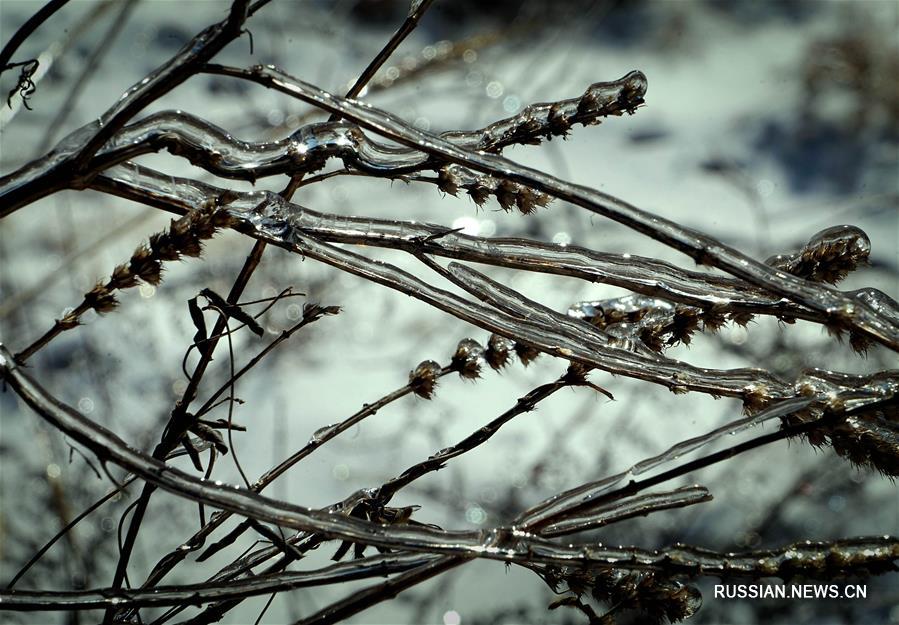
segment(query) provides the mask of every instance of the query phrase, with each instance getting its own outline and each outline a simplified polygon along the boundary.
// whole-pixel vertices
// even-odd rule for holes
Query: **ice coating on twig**
[[[579,123],[585,126],[599,123],[601,117],[634,112],[642,102],[647,89],[647,79],[641,71],[633,71],[617,81],[593,83],[581,97],[547,103],[531,104],[514,116],[494,123],[476,132],[445,132],[442,137],[458,145],[471,149],[495,152],[513,144],[539,143],[542,138],[550,139],[554,136],[566,136],[573,125]]]
[[[607,503],[585,513],[571,515],[546,525],[539,531],[543,537],[554,537],[597,528],[637,516],[643,516],[657,511],[688,506],[712,500],[710,492],[703,486],[689,486],[666,492],[642,494],[622,498],[616,501]]]
[[[703,435],[679,442],[660,454],[644,460],[621,472],[558,494],[530,508],[516,519],[516,525],[524,527],[545,523],[549,519],[564,515],[571,508],[584,505],[627,479],[647,472],[675,460],[728,434],[736,434],[771,420],[807,408],[813,401],[808,398],[797,398],[783,401],[755,415],[742,418],[719,427]]]
[[[375,524],[346,516],[282,503],[240,488],[203,480],[166,465],[131,447],[115,435],[51,396],[15,364],[9,351],[0,344],[0,373],[13,390],[36,412],[73,439],[104,458],[162,488],[186,497],[257,519],[296,529],[311,530],[324,535],[390,548],[469,557],[479,557],[530,564],[617,566],[625,568],[657,568],[673,574],[716,574],[791,577],[798,574],[812,577],[848,574],[860,569],[873,574],[894,569],[899,555],[899,541],[892,537],[864,538],[822,543],[803,543],[786,548],[756,552],[722,554],[697,548],[678,545],[659,550],[588,545],[562,545],[514,527],[504,527],[472,532],[447,531],[425,526]]]
[[[449,233],[444,229],[409,230],[410,225],[362,218],[332,217],[295,206],[272,194],[263,192],[234,195],[229,199],[231,214],[242,219],[247,227],[267,240],[411,295],[492,332],[512,338],[523,338],[532,346],[585,365],[658,383],[676,391],[696,391],[714,394],[742,397],[752,409],[777,399],[797,396],[800,382],[806,390],[817,385],[816,379],[804,380],[801,376],[793,386],[760,369],[706,370],[661,358],[647,349],[615,339],[615,346],[606,347],[611,337],[584,323],[543,307],[465,267],[454,265],[449,269],[491,304],[514,314],[497,315],[496,310],[478,306],[432,286],[386,263],[376,262],[326,244],[306,233],[327,230],[330,224],[346,224],[346,238],[379,232],[373,239],[391,237],[414,248],[454,235],[458,241],[471,241],[471,248],[483,249],[486,256],[499,258],[503,255],[490,243]],[[196,197],[203,193],[199,182],[188,185],[187,196]],[[157,195],[168,200],[172,195],[161,178]],[[862,380],[849,381],[853,394]],[[829,387],[821,391],[822,397],[834,390]],[[596,340],[584,342],[585,333]],[[871,392],[871,401],[878,394]]]
[[[178,79],[173,72],[178,63],[193,63],[192,51],[178,57],[123,95],[119,103],[98,120],[75,131],[58,144],[51,153],[0,179],[0,199],[4,199],[10,211],[16,209],[18,194],[28,187],[33,187],[71,160],[96,153],[94,168],[101,170],[139,155],[166,149],[217,175],[232,178],[252,180],[281,173],[313,172],[321,168],[327,158],[341,158],[348,166],[373,175],[397,177],[423,170],[439,170],[447,163],[415,148],[387,146],[367,138],[356,125],[343,121],[308,124],[281,141],[253,143],[239,140],[223,129],[183,111],[167,111],[154,114],[113,134],[108,133],[105,125],[141,100],[159,84]],[[479,130],[446,132],[441,136],[464,149],[498,151],[513,143],[539,143],[540,138],[566,133],[573,123],[592,124],[603,116],[633,112],[641,102],[646,88],[646,78],[639,72],[632,72],[620,80],[592,85],[581,97],[554,103],[530,105],[517,115]],[[459,186],[467,188],[475,199],[495,193],[505,208],[509,199],[508,191],[489,175],[477,176],[458,167],[451,177],[460,179]],[[197,37],[197,50],[205,54],[205,37],[217,43],[224,25],[218,25]],[[529,204],[524,198],[511,197],[514,203],[525,206]],[[105,142],[97,143],[98,136],[106,136]],[[536,195],[544,203],[548,200]]]
[[[827,228],[815,234],[799,252],[774,256],[766,260],[766,264],[783,270],[791,274],[814,281],[835,284],[860,265],[867,262],[871,249],[870,240],[865,232],[856,226],[848,225],[840,225]]]
[[[494,176],[503,177],[614,220],[683,252],[699,263],[719,268],[754,285],[758,286],[827,315],[835,327],[853,329],[893,349],[899,349],[899,326],[864,304],[854,302],[843,293],[819,284],[815,284],[764,264],[706,235],[635,207],[617,198],[591,188],[566,182],[540,171],[519,165],[507,159],[485,152],[466,150],[440,137],[423,132],[383,111],[336,96],[295,78],[272,66],[256,66],[248,70],[208,65],[209,72],[255,81],[352,120],[361,126],[400,143],[454,163]]]
[[[436,556],[424,554],[388,554],[371,556],[345,563],[337,563],[312,571],[286,572],[268,576],[247,578],[220,583],[181,584],[174,586],[160,586],[144,589],[106,589],[75,591],[0,591],[0,605],[9,610],[39,609],[51,602],[60,610],[97,609],[114,606],[120,609],[132,607],[200,604],[228,599],[249,597],[281,591],[332,584],[402,572],[431,562]]]
[[[684,270],[662,261],[642,256],[603,253],[572,245],[564,247],[532,240],[508,238],[487,239],[450,231],[447,227],[418,222],[332,215],[293,204],[285,204],[285,214],[289,211],[296,226],[324,240],[403,249],[413,248],[427,253],[521,269],[564,275],[621,286],[651,297],[657,297],[701,308],[704,319],[724,308],[731,317],[745,319],[754,314],[765,314],[787,319],[803,319],[826,323],[826,316],[731,278]],[[196,181],[167,175],[131,163],[118,166],[92,182],[95,187],[124,197],[149,201],[164,208],[187,211],[199,202],[225,201],[236,218],[244,220],[261,204],[281,201],[271,192],[233,192]]]
[[[208,61],[232,40],[241,34],[243,24],[250,13],[249,0],[235,0],[232,4],[227,18],[204,29],[176,54],[120,96],[111,107],[98,118],[73,132],[64,139],[49,153],[7,176],[0,178],[0,217],[5,216],[25,203],[65,188],[83,188],[88,163],[101,148],[139,111],[151,102],[195,74],[199,66]]]
[[[666,300],[638,295],[628,295],[623,297],[597,301],[578,302],[569,308],[568,315],[575,318],[582,319],[602,329],[611,336],[623,339],[638,340],[654,351],[661,351],[666,347],[679,341],[689,344],[693,333],[701,322],[705,330],[716,331],[725,323],[727,306],[723,305],[714,306],[705,310],[686,306],[677,306]],[[744,323],[746,316],[741,314],[740,321]]]

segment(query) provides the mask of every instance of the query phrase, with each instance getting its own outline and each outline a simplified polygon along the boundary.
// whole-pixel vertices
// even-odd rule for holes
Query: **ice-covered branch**
[[[233,0],[227,18],[206,28],[183,47],[176,55],[129,89],[104,113],[96,120],[75,131],[62,140],[52,151],[0,180],[0,217],[5,216],[23,205],[64,188],[82,188],[98,171],[90,165],[95,154],[136,114],[146,106],[195,74],[200,66],[210,60],[231,41],[241,34],[243,25],[249,14],[249,0]]]
[[[341,158],[347,166],[374,176],[397,177],[429,169],[441,173],[436,183],[446,191],[463,186],[479,203],[488,195],[495,195],[505,208],[511,201],[527,212],[537,203],[546,203],[536,194],[527,202],[524,190],[484,175],[477,176],[458,167],[444,171],[447,162],[415,148],[389,146],[370,140],[355,124],[339,121],[308,124],[281,141],[255,143],[238,140],[226,131],[197,117],[181,111],[168,111],[151,115],[111,135],[100,121],[80,129],[62,141],[50,155],[0,179],[0,196],[5,206],[0,216],[7,214],[25,202],[68,186],[80,188],[83,183],[75,179],[66,180],[59,172],[94,141],[92,130],[107,137],[89,164],[90,177],[114,165],[140,155],[166,149],[219,176],[250,180],[278,174],[294,175],[317,171],[330,158]],[[598,122],[599,118],[633,110],[641,103],[647,82],[640,72],[633,72],[617,81],[592,85],[581,97],[552,103],[531,105],[519,114],[476,131],[456,131],[443,133],[444,139],[466,150],[499,151],[513,143],[539,143],[541,138],[565,134],[575,122],[587,125]],[[138,102],[145,94],[130,91],[121,100]],[[46,190],[35,188],[43,180]],[[193,63],[194,59],[181,59],[181,63]]]
[[[743,554],[721,554],[693,547],[677,546],[660,550],[609,547],[595,544],[559,544],[513,527],[471,532],[450,531],[408,524],[384,525],[272,500],[237,487],[199,479],[167,465],[129,446],[117,436],[51,396],[16,365],[9,351],[0,345],[0,371],[8,385],[39,415],[65,434],[94,452],[104,461],[112,462],[160,488],[193,500],[285,527],[312,531],[330,537],[395,549],[494,559],[511,562],[595,566],[621,566],[627,568],[658,568],[672,573],[783,576],[802,574],[810,577],[865,572],[875,573],[893,570],[899,557],[899,541],[890,537],[856,539],[829,543],[806,543],[783,549]]]
[[[249,597],[296,589],[326,585],[398,573],[426,564],[436,558],[425,554],[391,554],[371,556],[346,563],[338,563],[315,571],[286,572],[275,575],[260,575],[224,583],[185,584],[132,590],[114,588],[79,591],[0,591],[0,609],[20,611],[84,610],[112,607],[119,609],[156,606],[187,605],[201,605],[208,602]]]
[[[269,192],[234,192],[193,180],[170,176],[134,164],[123,164],[94,179],[92,185],[95,189],[178,213],[186,212],[199,203],[225,202],[236,219],[246,222],[264,205],[275,220],[276,207],[284,224],[326,241],[400,249],[451,258],[576,278],[619,286],[644,295],[696,307],[700,320],[707,322],[722,315],[742,323],[756,314],[771,315],[786,320],[803,319],[827,324],[827,316],[735,279],[682,269],[666,262],[638,255],[604,253],[577,246],[560,246],[527,239],[477,237],[454,231],[440,225],[391,219],[333,215],[288,202]],[[869,298],[866,290],[855,293],[859,299]]]
[[[286,74],[273,66],[255,66],[248,70],[218,66],[207,66],[207,71],[252,81],[280,91],[353,121],[361,126],[406,146],[489,175],[508,179],[612,219],[686,254],[700,264],[712,266],[826,315],[830,324],[839,329],[853,329],[895,350],[899,350],[899,325],[894,320],[896,310],[883,310],[887,303],[872,304],[851,298],[848,294],[803,279],[760,262],[706,235],[638,208],[620,199],[591,188],[566,182],[543,172],[523,166],[497,155],[464,149],[442,138],[422,131],[375,107],[336,96]]]

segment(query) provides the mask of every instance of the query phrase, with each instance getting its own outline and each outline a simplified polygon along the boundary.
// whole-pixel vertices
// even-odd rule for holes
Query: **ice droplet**
[[[320,444],[331,437],[337,429],[337,424],[331,424],[315,430],[309,441],[309,444]]]

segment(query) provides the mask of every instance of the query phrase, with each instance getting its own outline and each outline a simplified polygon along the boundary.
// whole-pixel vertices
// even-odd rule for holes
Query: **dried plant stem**
[[[186,429],[181,423],[185,420],[187,406],[196,394],[196,389],[203,376],[217,344],[217,339],[208,343],[201,356],[200,364],[195,369],[182,399],[176,406],[159,446],[157,450],[164,456],[181,437]],[[126,543],[127,551],[123,550],[112,587],[120,587],[121,579],[123,574],[150,496],[153,491],[147,483],[141,497],[137,511],[132,521]],[[252,251],[234,285],[228,298],[228,303],[233,304],[237,302],[242,292],[259,263],[266,247],[266,241],[257,240]],[[420,11],[413,10],[407,23],[388,44],[396,47],[414,27],[420,16],[426,9],[427,5]],[[388,54],[377,59],[370,64],[369,69],[351,90],[361,90],[367,81],[387,58]],[[300,185],[304,174],[301,172],[291,177],[289,184],[280,195],[288,202]],[[212,335],[218,337],[224,329],[223,324],[227,325],[227,319],[219,319]],[[173,431],[172,425],[179,429],[167,441],[165,436]],[[108,609],[104,621],[109,622],[113,613]],[[232,10],[232,19],[239,4],[235,1]],[[257,4],[252,10],[260,8],[262,4]],[[259,362],[258,358],[250,366]]]
[[[203,242],[213,236],[218,230],[231,224],[231,216],[212,202],[202,204],[177,220],[173,220],[167,230],[151,236],[148,244],[142,244],[134,252],[129,261],[116,267],[108,281],[99,283],[85,295],[83,301],[75,308],[60,319],[42,336],[16,355],[18,362],[23,363],[63,332],[78,327],[80,319],[86,312],[93,310],[100,314],[108,313],[119,305],[114,292],[134,287],[141,281],[154,286],[160,284],[164,262],[177,260],[183,256],[197,257],[201,254]]]
[[[208,583],[171,586],[160,586],[150,589],[105,589],[65,592],[22,591],[0,592],[0,600],[6,609],[20,611],[41,610],[86,610],[110,607],[125,608],[198,605],[211,601],[252,597],[274,592],[325,585],[401,572],[427,563],[436,557],[420,554],[397,554],[369,556],[361,561],[339,563],[313,571],[260,576],[245,580],[235,580],[224,583]]]
[[[381,49],[346,93],[345,97],[354,98],[361,94],[380,68],[389,58],[406,37],[417,27],[419,21],[432,4],[433,0],[416,0],[411,3],[410,11],[402,24]],[[331,116],[330,121],[334,121],[340,117],[335,114]]]
[[[294,625],[325,625],[339,622],[383,601],[396,597],[399,593],[464,563],[469,559],[455,556],[444,556],[400,574],[384,582],[353,593],[345,599],[332,604],[313,614],[296,622]]]
[[[26,39],[55,13],[68,3],[70,0],[51,0],[46,3],[36,12],[17,30],[0,51],[0,71],[5,71],[13,56],[20,46]]]
[[[828,315],[832,322],[842,328],[851,328],[892,349],[899,351],[899,324],[866,303],[851,300],[839,291],[811,283],[761,263],[705,235],[637,208],[617,198],[590,188],[569,183],[537,170],[522,166],[496,155],[463,149],[447,140],[421,131],[376,108],[332,95],[271,67],[257,66],[249,70],[209,65],[205,71],[256,82],[343,116],[374,132],[412,148],[489,175],[508,179],[614,220],[692,257],[697,263],[719,268],[754,285],[761,287]]]
[[[191,425],[187,417],[187,408],[196,394],[200,382],[211,360],[219,339],[227,325],[227,317],[220,317],[213,330],[211,339],[203,348],[200,359],[181,398],[174,409],[160,441],[153,453],[155,459],[165,458],[180,441]],[[143,488],[122,547],[111,588],[117,589],[121,588],[133,548],[151,496],[157,487],[148,481]],[[233,305],[239,300],[261,258],[266,243],[257,241],[245,262],[226,300]],[[107,609],[103,625],[108,625],[114,616],[115,609]]]

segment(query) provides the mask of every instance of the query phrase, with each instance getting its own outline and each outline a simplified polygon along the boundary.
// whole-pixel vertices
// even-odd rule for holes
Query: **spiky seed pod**
[[[496,200],[504,210],[509,211],[516,207],[524,214],[529,214],[535,211],[537,207],[544,207],[553,199],[548,195],[534,190],[513,181],[476,173],[458,165],[445,165],[436,170],[438,175],[437,182],[438,187],[445,192],[456,195],[459,189],[464,189],[475,203],[479,206],[483,205],[491,195],[495,196]]]
[[[309,321],[313,321],[327,315],[338,315],[341,311],[341,307],[332,305],[328,306],[323,306],[316,303],[306,303],[303,308],[303,319]]]
[[[533,347],[519,342],[516,342],[514,346],[515,353],[520,361],[524,366],[528,366],[533,361],[540,355],[539,351]]]
[[[505,179],[500,181],[495,190],[494,193],[500,205],[504,210],[509,211],[516,205],[517,189],[517,184]]]
[[[697,329],[699,322],[699,310],[695,308],[684,306],[676,306],[671,326],[672,342],[680,341],[689,346],[692,333]]]
[[[489,339],[484,355],[486,362],[495,370],[499,371],[507,366],[511,359],[511,353],[514,348],[514,342],[504,337],[492,333]]]
[[[238,219],[231,214],[227,209],[219,207],[221,208],[211,209],[210,220],[214,229],[224,229],[235,225],[238,223]],[[209,233],[209,238],[216,232],[214,230]],[[233,198],[228,200],[225,203],[233,201]]]
[[[110,312],[119,304],[113,292],[136,286],[140,280],[155,286],[161,282],[163,269],[162,262],[176,260],[183,256],[199,256],[202,250],[202,240],[211,237],[217,229],[233,225],[236,219],[223,206],[235,198],[226,192],[219,198],[208,200],[192,212],[176,220],[171,220],[168,230],[151,235],[147,243],[138,246],[127,263],[117,265],[106,283],[99,283],[86,294],[81,304],[52,327],[42,338],[20,354],[23,360],[62,332],[73,328],[80,324],[79,317],[89,310],[93,310],[100,314]]]
[[[540,122],[528,114],[514,129],[514,134],[526,137],[521,141],[524,143],[536,145],[540,143],[539,133],[542,128]]]
[[[443,167],[438,170],[438,188],[448,194],[456,196],[458,192],[458,177],[453,173],[451,169],[447,167]]]
[[[702,594],[696,589],[652,572],[629,573],[608,570],[597,574],[590,594],[598,601],[611,603],[617,606],[617,610],[634,610],[641,613],[642,622],[653,624],[674,623],[690,617],[702,606]]]
[[[545,135],[547,139],[551,139],[555,135],[563,138],[567,137],[572,124],[565,115],[563,107],[559,104],[555,104],[550,107],[547,120],[548,122],[548,129]]]
[[[192,225],[192,230],[198,239],[202,240],[210,238],[214,235],[217,229],[213,218],[214,210],[206,209],[199,211],[193,216],[191,221]],[[225,214],[226,211],[219,211]]]
[[[131,288],[137,285],[137,278],[130,270],[129,266],[124,264],[119,264],[113,271],[109,280],[105,286],[110,290],[117,290]]]
[[[415,394],[425,399],[431,399],[437,384],[441,371],[440,365],[434,361],[430,360],[421,362],[409,375],[409,384]]]
[[[726,324],[726,315],[721,311],[714,308],[707,308],[702,311],[701,315],[701,319],[703,326],[703,330],[714,333],[719,331]]]
[[[577,115],[586,116],[599,107],[599,100],[595,92],[589,90],[581,97],[577,107]]]
[[[662,337],[661,326],[648,326],[641,329],[639,335],[639,339],[650,349],[656,352],[662,352],[665,347],[665,342]]]
[[[171,261],[180,259],[181,256],[179,251],[175,246],[171,237],[165,232],[152,234],[149,238],[149,245],[155,258],[162,261]]]
[[[885,409],[868,414],[851,416],[836,425],[825,428],[820,432],[823,436],[815,437],[809,436],[809,441],[817,446],[821,446],[829,442],[837,454],[860,467],[873,469],[891,478],[899,477],[899,426],[895,425],[897,415],[888,415]]]
[[[195,224],[195,214],[189,213],[180,218],[170,220],[168,232],[163,234],[166,234],[173,239],[172,240],[177,241],[189,234],[192,230]],[[202,208],[197,212],[202,212]]]
[[[755,316],[750,313],[738,312],[728,314],[729,318],[732,322],[745,328],[753,319]]]
[[[461,377],[468,379],[475,379],[480,378],[481,364],[484,359],[484,348],[475,340],[468,338],[460,341],[454,354],[451,361],[450,368],[454,371],[458,372]]]
[[[766,264],[776,267],[794,275],[814,281],[835,284],[859,266],[867,263],[871,248],[870,240],[864,231],[854,226],[842,225],[828,228],[815,234],[798,253],[777,255],[766,260]]]
[[[99,283],[84,295],[84,302],[89,308],[94,310],[100,314],[104,314],[113,310],[118,306],[118,302],[113,294],[108,290],[104,284]]]
[[[480,186],[467,186],[466,191],[471,198],[479,207],[484,205],[489,197],[490,191],[484,187]]]
[[[874,342],[866,336],[854,331],[850,331],[849,336],[849,343],[853,350],[860,354],[866,354],[868,349]]]
[[[152,249],[146,245],[142,244],[135,251],[130,259],[129,268],[132,274],[138,277],[142,280],[154,286],[159,284],[161,280],[162,268],[160,261],[154,258]]]
[[[521,186],[519,193],[519,197],[524,198],[527,204],[534,208],[539,207],[544,208],[554,199],[548,195],[525,186]],[[519,207],[522,212],[525,212],[523,208]]]
[[[771,398],[768,389],[765,385],[757,384],[751,384],[744,389],[743,400],[743,409],[745,413],[752,414],[764,408],[771,402]]]
[[[516,206],[522,214],[527,215],[532,213],[536,210],[535,193],[527,187],[519,186],[518,192],[515,197]]]
[[[181,255],[196,258],[202,254],[202,243],[192,232],[176,242],[176,244]]]
[[[71,329],[78,326],[80,323],[78,315],[71,313],[69,313],[59,320],[57,320],[56,324],[62,331]]]

